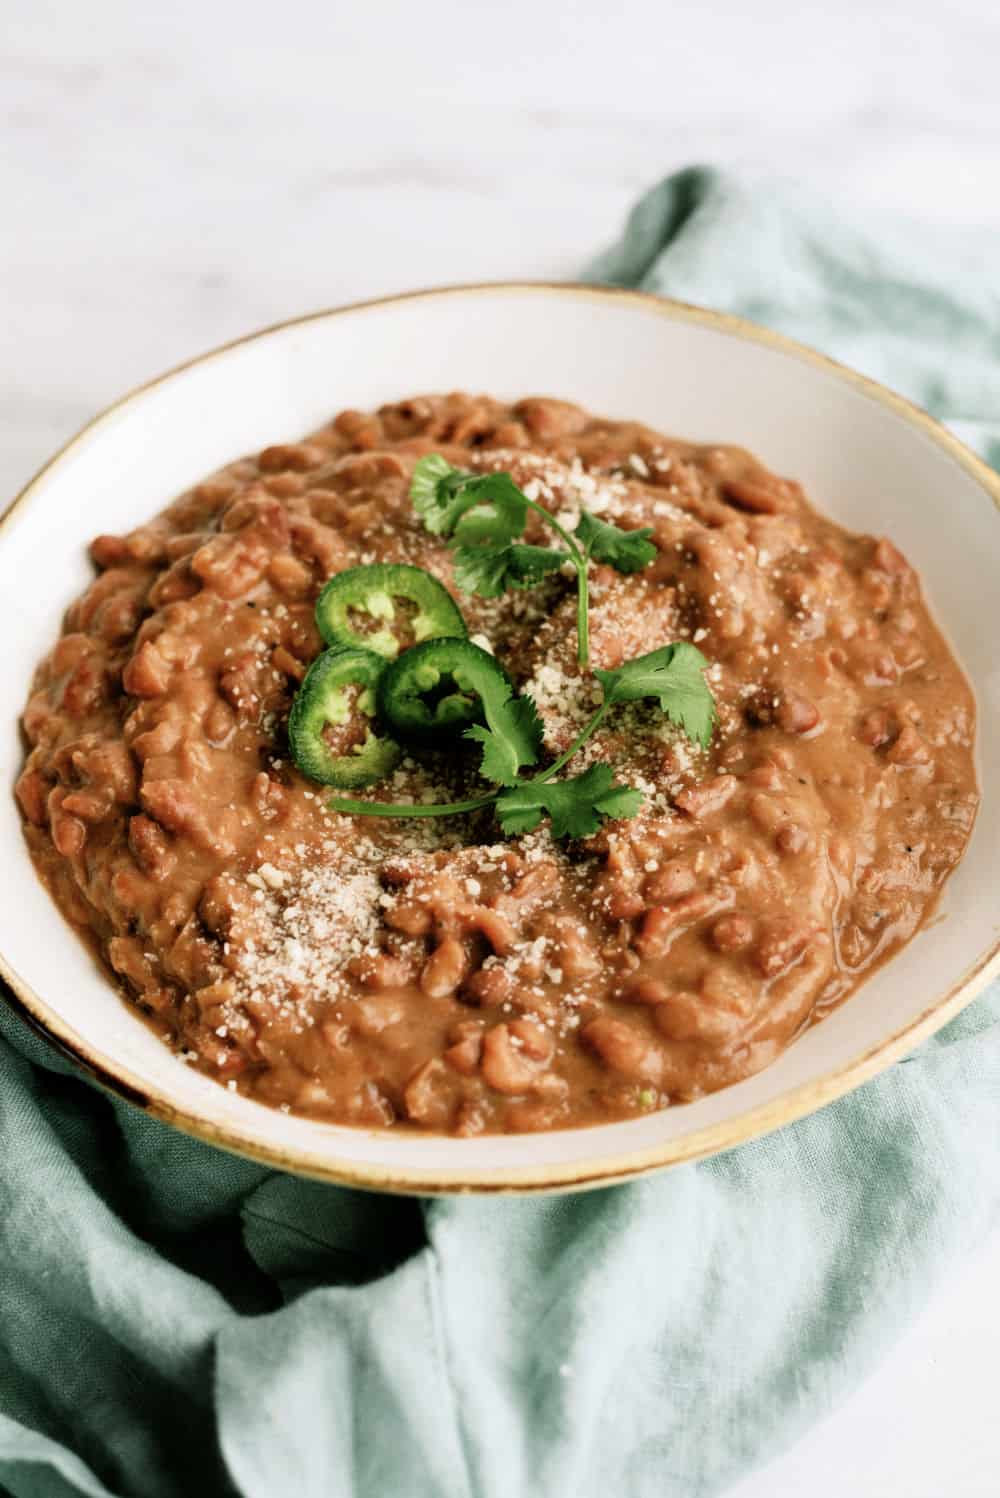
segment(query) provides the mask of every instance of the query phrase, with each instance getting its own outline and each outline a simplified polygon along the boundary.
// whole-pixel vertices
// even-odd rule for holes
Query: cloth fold
[[[216,1152],[99,1093],[0,1006],[0,1489],[17,1498],[281,1498],[565,1498],[708,1498],[784,1447],[855,1386],[923,1302],[941,1273],[1000,1219],[1000,995],[992,989],[912,1058],[814,1116],[719,1158],[590,1195],[535,1199],[393,1200],[301,1181]],[[938,236],[892,224],[854,229],[832,207],[784,184],[692,168],[662,182],[636,205],[620,241],[592,265],[587,275],[736,311],[821,347],[922,402],[1000,463],[1000,289],[974,236]]]

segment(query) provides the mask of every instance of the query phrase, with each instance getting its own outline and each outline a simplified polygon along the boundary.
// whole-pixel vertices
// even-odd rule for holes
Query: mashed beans
[[[94,941],[124,991],[183,1059],[240,1092],[283,1108],[364,1126],[402,1123],[458,1134],[592,1124],[691,1099],[758,1071],[914,934],[964,850],[977,808],[972,694],[924,607],[916,575],[889,540],[850,535],[813,512],[796,483],[775,477],[741,449],[692,445],[541,397],[512,404],[455,395],[411,399],[370,414],[347,410],[314,436],[232,464],[125,537],[99,536],[90,548],[98,573],[38,671],[23,719],[30,750],[17,789],[34,862],[64,913]],[[475,469],[503,469],[547,509],[572,524],[581,506],[626,528],[652,526],[658,558],[635,576],[593,572],[592,663],[607,668],[675,639],[692,639],[706,655],[721,722],[708,751],[697,749],[648,704],[617,708],[571,768],[603,760],[646,796],[642,812],[581,843],[555,842],[545,829],[504,841],[491,812],[419,823],[337,815],[289,762],[285,729],[291,697],[319,646],[312,609],[323,581],[359,561],[416,562],[453,588],[450,552],[422,529],[407,496],[414,461],[431,450]],[[555,573],[538,588],[489,600],[458,596],[474,638],[494,652],[543,713],[547,754],[565,749],[594,708],[594,684],[576,668],[574,581]],[[388,788],[392,799],[438,801],[477,793],[471,760],[435,755],[403,760]]]

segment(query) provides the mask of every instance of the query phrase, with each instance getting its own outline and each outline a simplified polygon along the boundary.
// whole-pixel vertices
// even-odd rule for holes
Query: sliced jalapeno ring
[[[365,724],[365,738],[337,753],[324,736],[327,726],[346,728],[357,715],[370,719],[374,716],[377,683],[385,668],[384,658],[368,650],[325,651],[311,664],[293,702],[287,726],[292,759],[301,772],[314,781],[344,789],[365,787],[385,778],[398,764],[403,751],[393,738],[377,734],[369,724]]]
[[[368,649],[390,660],[398,656],[403,642],[392,626],[404,623],[396,602],[401,599],[416,610],[405,622],[417,643],[436,637],[466,638],[467,630],[461,611],[444,586],[425,569],[405,564],[373,564],[346,569],[329,580],[320,593],[314,612],[319,632],[328,645],[342,649]],[[365,615],[382,626],[366,631],[358,626],[357,615]]]
[[[484,692],[500,683],[509,684],[508,675],[492,655],[467,640],[438,637],[408,649],[382,673],[377,689],[378,712],[391,729],[403,738],[431,745],[452,739],[469,724],[483,720],[482,699]]]

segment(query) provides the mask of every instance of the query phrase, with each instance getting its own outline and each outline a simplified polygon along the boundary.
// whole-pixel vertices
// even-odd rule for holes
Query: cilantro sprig
[[[622,574],[631,574],[641,570],[657,556],[657,548],[648,539],[653,533],[651,526],[628,531],[601,520],[583,509],[574,534],[590,559],[612,566]]]
[[[517,783],[519,769],[536,764],[542,746],[543,726],[533,699],[529,695],[514,696],[509,683],[505,681],[486,689],[482,700],[486,726],[475,724],[465,731],[464,738],[482,745],[480,770],[483,778],[503,786],[512,786]]]
[[[542,778],[520,783],[499,796],[496,803],[497,815],[504,833],[514,835],[531,831],[540,824],[543,814],[550,816],[553,837],[587,838],[597,832],[603,818],[632,818],[641,808],[643,797],[636,789],[615,783],[612,769],[606,764],[596,763],[579,775],[563,781],[547,781]]]
[[[454,553],[454,573],[457,586],[463,591],[488,598],[500,596],[510,588],[524,589],[534,586],[546,575],[561,568],[566,558],[564,553],[549,548],[519,543],[509,543],[505,545],[458,546]]]
[[[415,467],[409,497],[430,533],[454,539],[454,544],[504,544],[520,535],[525,527],[528,507],[532,504],[506,472],[479,474],[455,467],[437,453],[420,459]]]
[[[614,671],[595,668],[594,674],[601,684],[606,705],[649,698],[656,698],[664,715],[693,741],[707,748],[710,741],[716,717],[714,700],[706,685],[703,674],[708,664],[702,653],[689,641],[679,641],[628,661]]]
[[[521,491],[507,472],[480,474],[453,466],[439,454],[429,454],[416,463],[410,498],[428,530],[449,540],[455,552],[455,582],[463,591],[494,598],[511,587],[528,588],[569,561],[577,574],[577,616],[578,660],[584,670],[589,666],[589,561],[607,564],[626,575],[640,570],[658,555],[650,539],[652,528],[623,530],[583,510],[574,532],[569,532],[549,511]],[[565,549],[516,544],[524,530],[531,510],[562,540]]]

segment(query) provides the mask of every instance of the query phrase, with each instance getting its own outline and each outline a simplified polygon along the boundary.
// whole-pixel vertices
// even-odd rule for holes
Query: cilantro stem
[[[487,796],[459,802],[428,804],[371,802],[353,798],[334,798],[327,803],[329,809],[343,813],[390,817],[403,819],[452,815],[477,811],[493,804],[501,792]]]
[[[563,768],[593,734],[603,720],[612,704],[605,700],[588,721],[577,737],[548,768],[525,783],[530,784],[534,782],[549,780]]]
[[[577,613],[578,659],[580,666],[587,670],[589,666],[589,605],[588,556],[575,539],[542,505],[524,495],[526,506],[539,514],[545,523],[556,532],[568,547],[568,558],[572,561],[577,573]]]

